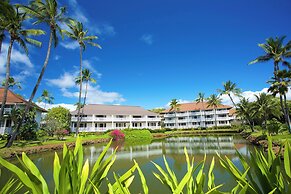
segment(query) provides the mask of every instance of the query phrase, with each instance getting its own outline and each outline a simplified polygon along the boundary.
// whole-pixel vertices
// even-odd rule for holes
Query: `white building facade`
[[[2,121],[0,121],[0,134],[10,133],[14,124],[11,118],[11,111],[16,108],[23,109],[27,106],[26,105],[28,102],[20,96],[13,93],[12,91],[8,90],[6,103],[4,108],[4,112]],[[32,102],[32,106],[35,110],[36,115],[35,116],[35,120],[38,124],[40,127],[41,117],[42,113],[47,112],[46,110],[40,107],[33,103]],[[0,88],[0,109],[1,107],[4,90],[4,88]]]
[[[116,129],[124,129],[128,128],[139,129],[145,128],[150,129],[161,129],[160,124],[161,120],[158,114],[148,111],[138,106],[132,106],[110,105],[90,104],[84,106],[81,110],[81,120],[79,130],[81,132],[99,132]],[[78,114],[77,110],[71,112],[71,130],[75,131],[77,124]]]
[[[230,126],[233,119],[233,117],[229,115],[229,110],[233,107],[225,105],[220,105],[215,108],[210,106],[206,103],[184,103],[179,105],[176,111],[169,109],[166,110],[162,113],[164,118],[164,124],[165,128],[177,129],[196,128],[205,128],[217,126]]]

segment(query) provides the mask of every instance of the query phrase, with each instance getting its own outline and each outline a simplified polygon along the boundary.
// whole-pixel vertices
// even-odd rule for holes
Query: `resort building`
[[[164,118],[164,122],[165,128],[179,129],[188,128],[204,128],[217,126],[230,126],[230,121],[234,119],[230,116],[229,111],[232,107],[225,105],[220,105],[216,108],[216,112],[213,106],[208,106],[207,102],[199,103],[184,103],[179,105],[176,111],[171,109],[170,108],[162,112]]]
[[[11,132],[11,127],[14,125],[13,120],[11,117],[11,113],[13,109],[20,108],[25,108],[28,101],[27,101],[20,96],[16,94],[9,90],[8,89],[7,100],[4,108],[4,112],[3,119],[0,124],[0,134],[9,133]],[[35,108],[36,114],[35,119],[38,124],[39,125],[40,125],[41,119],[41,114],[48,111],[40,107],[33,103],[32,102],[32,107]],[[3,98],[4,88],[0,88],[0,109],[1,107],[1,106]]]
[[[137,106],[108,105],[94,104],[90,104],[85,106],[80,110],[81,116],[81,120],[79,130],[81,132],[93,132],[110,130],[115,129],[135,128],[138,129],[144,128],[153,129],[159,129],[161,120],[158,114],[146,110],[141,107]],[[71,113],[71,130],[74,131],[77,125],[78,113],[77,109]]]

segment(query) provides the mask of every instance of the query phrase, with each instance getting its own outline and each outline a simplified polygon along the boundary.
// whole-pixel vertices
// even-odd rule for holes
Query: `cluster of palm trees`
[[[30,1],[28,5],[23,5],[19,4],[15,5],[10,4],[8,0],[0,1],[0,49],[2,45],[2,42],[6,40],[10,42],[8,49],[6,65],[6,75],[4,89],[4,94],[0,114],[0,120],[2,120],[7,97],[7,92],[9,87],[10,69],[10,61],[14,44],[14,43],[18,44],[28,54],[28,50],[27,43],[39,47],[43,46],[41,42],[35,39],[38,36],[47,34],[44,30],[35,28],[27,28],[27,26],[36,26],[42,23],[42,27],[47,26],[48,28],[49,39],[45,59],[36,83],[33,89],[25,109],[19,121],[13,131],[10,139],[6,146],[10,147],[15,139],[20,130],[22,124],[26,115],[30,109],[33,100],[44,75],[49,61],[52,47],[57,47],[59,41],[59,37],[65,35],[74,41],[78,42],[80,49],[80,78],[82,78],[79,83],[80,87],[79,94],[79,103],[81,103],[82,91],[82,82],[86,79],[83,77],[82,56],[87,44],[88,44],[94,47],[101,48],[98,44],[92,42],[97,39],[97,36],[89,36],[88,31],[84,28],[82,23],[66,16],[66,11],[65,7],[59,7],[59,6],[56,0],[36,0]],[[80,111],[80,107],[78,107],[78,122],[76,132],[78,134]],[[66,30],[61,28],[61,24],[66,24],[69,30]]]

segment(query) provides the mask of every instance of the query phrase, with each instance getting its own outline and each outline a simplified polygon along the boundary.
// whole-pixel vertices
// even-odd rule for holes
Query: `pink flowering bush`
[[[54,130],[54,135],[56,135],[59,140],[63,140],[65,138],[63,137],[69,134],[69,131],[65,129],[59,129],[55,131]]]
[[[114,131],[110,132],[110,136],[112,137],[114,141],[124,139],[125,136],[124,133],[123,133],[119,130],[115,129],[117,130],[112,130]]]

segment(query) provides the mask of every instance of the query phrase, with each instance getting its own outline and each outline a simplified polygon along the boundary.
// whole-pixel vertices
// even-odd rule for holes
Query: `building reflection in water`
[[[235,138],[232,136],[222,136],[218,137],[212,136],[205,136],[199,137],[195,137],[176,137],[168,138],[158,142],[153,142],[148,145],[140,145],[125,147],[120,146],[116,154],[118,160],[123,159],[127,159],[131,161],[134,159],[143,158],[147,158],[149,159],[156,156],[167,155],[184,155],[184,147],[186,147],[189,155],[216,155],[216,153],[223,155],[231,155],[235,158],[236,150],[243,155],[249,155],[248,147],[245,140],[240,138]],[[89,146],[86,151],[90,151],[90,163],[94,162],[102,151],[104,147]],[[113,153],[116,146],[110,148],[109,153]]]

